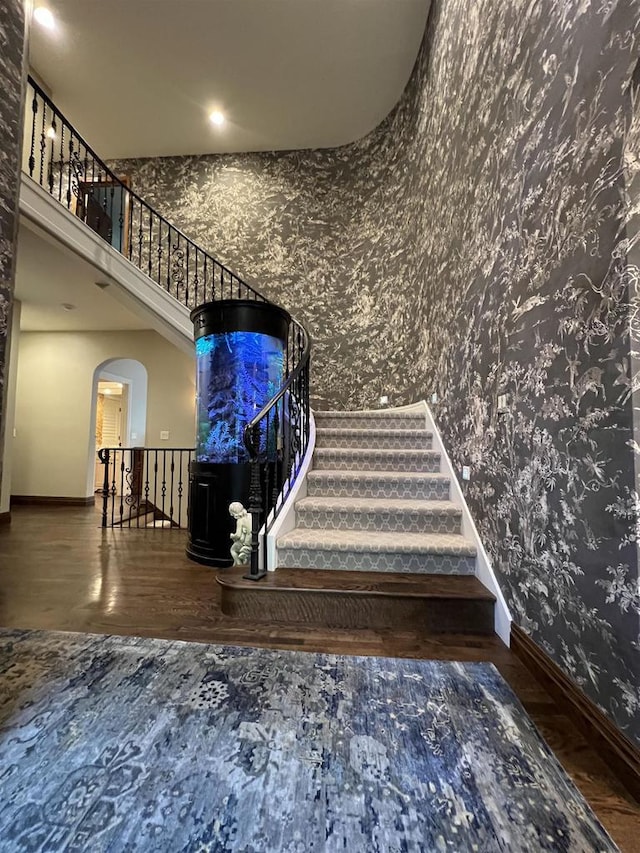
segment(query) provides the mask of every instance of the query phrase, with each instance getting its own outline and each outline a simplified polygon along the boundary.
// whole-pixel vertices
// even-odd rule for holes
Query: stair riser
[[[467,574],[471,575],[475,573],[475,557],[468,556],[414,553],[386,552],[357,552],[299,548],[278,548],[277,557],[277,566],[281,567],[347,571],[397,572],[425,574]]]
[[[412,451],[400,451],[392,456],[382,453],[378,453],[374,450],[366,453],[332,452],[328,449],[314,453],[313,466],[315,470],[400,471],[414,473],[437,473],[440,469],[440,457],[438,453],[432,452],[417,454]]]
[[[307,483],[308,495],[320,497],[348,497],[401,499],[449,500],[450,487],[448,482],[439,480],[409,481],[388,482],[373,480],[354,480],[328,476],[317,478],[308,478]]]
[[[420,436],[399,436],[391,433],[387,436],[376,435],[370,436],[345,433],[340,435],[333,433],[327,435],[319,429],[316,436],[316,448],[382,449],[395,450],[421,450],[432,449],[432,434],[425,432]]]
[[[393,629],[397,631],[417,631],[426,635],[450,633],[494,634],[494,602],[452,599],[404,599],[397,597],[360,594],[352,595],[303,591],[270,591],[266,594],[258,589],[236,593],[223,587],[220,609],[226,615],[255,622],[265,621],[292,624],[315,625],[331,628],[364,629]]]
[[[425,417],[420,415],[393,416],[383,413],[368,417],[363,417],[356,414],[346,417],[339,417],[318,413],[314,413],[317,428],[358,429],[425,429]]]
[[[440,533],[461,534],[461,518],[459,514],[433,512],[429,513],[416,513],[408,511],[378,511],[364,512],[341,510],[319,510],[297,509],[297,527],[308,529],[327,529],[344,530],[428,533]]]

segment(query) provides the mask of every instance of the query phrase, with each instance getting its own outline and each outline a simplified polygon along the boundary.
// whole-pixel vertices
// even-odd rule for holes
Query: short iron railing
[[[148,204],[128,186],[127,179],[116,174],[96,154],[35,81],[29,77],[23,170],[53,197],[181,304],[191,309],[202,303],[225,299],[249,299],[269,302],[267,298],[190,239]],[[267,568],[266,547],[261,560],[259,552],[259,529],[270,530],[299,471],[309,441],[309,372],[310,338],[304,326],[294,319],[290,324],[285,354],[285,368],[282,386],[245,428],[245,441],[252,463],[252,485],[247,507],[252,514],[253,545],[250,578],[262,578]],[[124,505],[120,514],[111,506],[113,518],[125,512]],[[261,484],[267,482],[264,494]]]
[[[102,500],[102,528],[146,528],[175,529],[185,528],[187,524],[189,467],[196,451],[190,448],[153,448],[139,447],[129,448],[114,447],[100,449],[97,454],[103,468],[100,493]]]

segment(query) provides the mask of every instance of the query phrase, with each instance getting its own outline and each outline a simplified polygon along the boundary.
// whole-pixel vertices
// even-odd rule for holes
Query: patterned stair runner
[[[307,478],[308,495],[296,503],[297,528],[278,538],[278,567],[346,571],[473,575],[475,571],[475,546],[461,535],[461,510],[449,501],[449,478],[440,472],[440,456],[432,447],[432,435],[426,430],[424,414],[409,411],[386,410],[371,412],[319,412],[315,414],[317,433],[312,469]]]

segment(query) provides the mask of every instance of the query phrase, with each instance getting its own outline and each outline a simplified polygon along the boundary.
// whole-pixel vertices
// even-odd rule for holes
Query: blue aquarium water
[[[197,376],[197,426],[196,455],[199,462],[225,463],[246,462],[249,458],[243,440],[244,427],[281,386],[283,373],[283,340],[257,332],[236,331],[205,336],[196,340]]]

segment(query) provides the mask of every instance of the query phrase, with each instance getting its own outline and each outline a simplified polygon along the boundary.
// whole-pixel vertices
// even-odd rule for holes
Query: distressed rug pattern
[[[2,851],[86,851],[196,853],[341,851],[391,853],[403,851],[586,851],[617,850],[539,735],[512,692],[492,665],[339,656],[120,637],[42,632],[0,631],[0,844]]]

